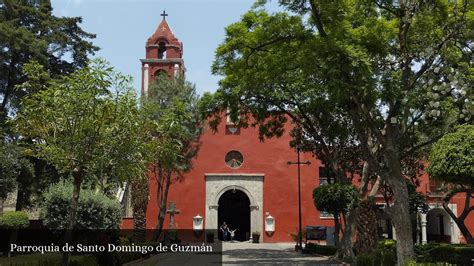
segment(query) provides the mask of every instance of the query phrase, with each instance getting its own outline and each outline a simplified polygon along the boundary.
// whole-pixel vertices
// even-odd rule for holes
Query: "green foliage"
[[[151,133],[155,149],[150,153],[155,160],[153,165],[158,187],[157,190],[157,197],[159,209],[157,231],[155,238],[158,239],[162,229],[166,212],[168,191],[173,177],[178,180],[183,178],[183,173],[189,171],[192,166],[192,159],[196,156],[200,146],[199,139],[203,129],[203,118],[199,111],[199,98],[196,93],[195,86],[188,82],[183,77],[169,77],[164,74],[160,74],[156,79],[149,89],[149,92],[143,100],[144,112],[147,119],[153,121],[154,127]],[[146,205],[142,205],[139,209],[144,209]],[[132,195],[132,198],[139,198]]]
[[[408,180],[406,180],[407,188],[408,192],[410,209],[410,213],[414,214],[419,213],[428,213],[429,209],[426,196],[420,192],[416,191],[417,187],[411,182]]]
[[[327,256],[331,256],[335,255],[337,251],[337,247],[332,246],[320,245],[312,243],[307,243],[305,246],[305,250],[312,254],[317,254]]]
[[[87,64],[87,56],[98,50],[88,39],[95,38],[95,35],[83,31],[79,25],[83,20],[79,17],[57,17],[53,15],[53,11],[50,1],[20,1],[4,0],[0,6],[0,100],[0,128],[6,128],[5,121],[11,111],[17,111],[21,99],[35,90],[19,90],[14,87],[24,82],[27,78],[24,71],[25,64],[31,60],[35,60],[44,66],[53,77],[73,72],[74,70]]]
[[[396,241],[389,239],[381,240],[378,244],[377,249],[367,253],[358,254],[356,259],[357,265],[378,266],[392,265],[396,265]]]
[[[396,253],[390,250],[377,249],[369,253],[366,253],[357,255],[356,260],[356,265],[369,266],[389,266],[396,265],[397,260],[396,257]]]
[[[43,191],[53,182],[58,180],[57,174],[54,168],[49,165],[43,160],[31,156],[31,149],[22,145],[18,142],[8,142],[0,141],[0,198],[5,198],[8,193],[18,189],[16,206],[17,210],[21,210],[24,206],[35,206],[41,198]]]
[[[427,170],[430,175],[430,177],[436,179],[455,184],[467,185],[474,187],[474,125],[466,124],[456,128],[454,132],[446,135],[434,144],[429,157],[429,166]]]
[[[191,161],[198,152],[200,135],[203,129],[203,119],[199,110],[199,98],[196,92],[195,86],[181,77],[175,77],[169,78],[166,74],[161,74],[156,79],[149,89],[149,96],[143,99],[144,111],[147,118],[153,121],[156,125],[155,132],[151,132],[157,145],[155,160],[162,167],[178,174],[188,171],[191,167]]]
[[[419,173],[413,165],[426,154],[426,148],[458,123],[472,121],[472,89],[474,68],[472,64],[472,29],[474,25],[474,6],[471,1],[377,1],[355,0],[327,1],[277,1],[286,11],[270,14],[265,11],[262,0],[239,21],[226,27],[226,39],[217,49],[212,72],[224,76],[213,99],[206,99],[207,103],[232,107],[243,113],[251,112],[260,126],[259,132],[265,136],[281,136],[286,116],[303,128],[306,149],[313,152],[326,165],[341,173],[356,172],[360,161],[370,162],[371,171],[393,186],[394,203],[392,209],[398,213],[394,221],[401,229],[396,233],[406,239],[411,238],[411,228],[404,225],[410,220],[408,192],[403,187],[403,180],[408,172]],[[413,252],[411,242],[399,242],[401,265]],[[212,106],[203,109],[216,112]]]
[[[53,165],[63,175],[67,176],[78,171],[82,171],[87,183],[92,187],[100,186],[105,191],[107,182],[116,184],[126,180],[144,175],[147,165],[151,159],[149,151],[151,145],[148,141],[147,136],[149,127],[139,111],[136,96],[130,84],[130,77],[118,73],[104,61],[96,60],[90,66],[58,79],[53,79],[45,84],[39,84],[37,81],[42,72],[37,70],[29,73],[30,79],[23,87],[33,87],[44,86],[38,92],[27,97],[22,102],[22,107],[16,118],[15,124],[18,130],[23,136],[33,139],[35,156],[42,158]],[[37,69],[33,63],[28,69]]]
[[[1,215],[0,216],[0,228],[7,229],[14,229],[25,228],[29,226],[29,219],[26,213],[25,213],[21,211],[15,211],[13,212],[8,212]]]
[[[316,208],[320,211],[324,211],[330,213],[339,213],[346,212],[352,209],[354,205],[358,203],[359,198],[357,190],[353,186],[349,184],[333,183],[335,184],[325,184],[318,187],[314,189],[313,194],[314,203]]]
[[[76,227],[78,229],[118,229],[120,225],[122,217],[122,211],[120,203],[115,199],[109,198],[102,193],[87,189],[83,189],[80,196],[78,205]],[[44,199],[41,205],[41,216],[45,225],[52,229],[63,229],[67,228],[68,212],[71,202],[71,198],[73,187],[70,182],[61,182],[51,186],[44,196]]]
[[[438,263],[440,262],[453,264],[458,265],[471,265],[474,258],[474,245],[451,244],[447,244],[429,243],[430,244],[418,245],[414,248],[417,255],[417,262],[434,263]]]
[[[379,240],[378,247],[379,249],[388,250],[395,250],[396,248],[396,241],[391,239],[385,239],[380,241]]]
[[[15,145],[7,143],[0,141],[0,198],[6,198],[8,194],[14,190],[16,186],[16,180],[20,173],[23,168],[30,168],[31,166],[28,161],[23,159],[20,155],[18,149]]]

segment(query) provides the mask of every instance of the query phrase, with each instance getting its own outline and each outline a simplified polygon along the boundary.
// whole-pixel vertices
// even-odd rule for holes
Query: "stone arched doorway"
[[[249,240],[250,234],[250,201],[247,195],[242,191],[238,189],[230,189],[220,196],[218,207],[218,224],[221,225],[226,222],[231,230],[236,230],[234,240],[240,241],[244,241]],[[218,238],[222,239],[221,234]]]
[[[214,235],[217,239],[218,233],[217,233],[219,226],[224,222],[220,220],[219,213],[220,200],[227,198],[226,193],[231,193],[235,190],[244,193],[249,201],[250,223],[250,230],[247,232],[253,232],[257,231],[263,233],[263,212],[262,208],[263,204],[263,184],[264,174],[205,174],[206,184],[206,205],[205,226],[206,230],[216,230]],[[230,220],[225,222],[232,224]]]
[[[427,214],[426,218],[427,224],[426,223],[427,239],[428,242],[451,243],[452,239],[451,219],[444,209],[439,208],[435,208],[430,210]]]

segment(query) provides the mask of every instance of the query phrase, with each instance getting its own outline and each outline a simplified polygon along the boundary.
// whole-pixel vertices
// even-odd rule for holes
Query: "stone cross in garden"
[[[173,202],[169,202],[169,207],[167,211],[170,215],[170,218],[169,229],[173,229],[174,227],[174,215],[180,213],[180,210],[176,208],[176,204]]]

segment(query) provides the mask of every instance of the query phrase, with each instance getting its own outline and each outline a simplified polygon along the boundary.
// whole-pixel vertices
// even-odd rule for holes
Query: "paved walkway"
[[[158,254],[145,260],[136,261],[126,265],[205,265],[214,265],[216,266],[221,265],[339,265],[330,261],[328,257],[322,256],[302,254],[294,251],[294,243],[261,243],[255,244],[247,242],[233,242],[235,243],[224,242],[223,247],[222,258],[219,253],[202,255],[198,253],[178,254],[171,255],[170,253]]]
[[[249,265],[326,265],[338,265],[330,262],[328,257],[302,254],[294,251],[295,243],[260,243],[256,244],[247,242],[243,242],[239,243],[224,243],[223,248],[223,265],[240,265],[244,264]]]

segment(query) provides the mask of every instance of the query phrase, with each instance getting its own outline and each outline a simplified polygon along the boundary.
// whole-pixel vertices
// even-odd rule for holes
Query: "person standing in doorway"
[[[223,223],[220,228],[221,234],[222,232],[223,240],[223,241],[227,241],[228,239],[229,233],[229,229],[226,223],[227,222],[223,222]]]

